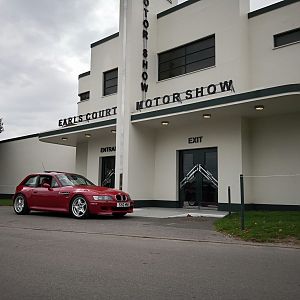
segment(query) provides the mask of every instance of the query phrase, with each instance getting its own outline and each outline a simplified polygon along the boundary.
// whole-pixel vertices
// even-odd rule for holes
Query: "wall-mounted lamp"
[[[89,134],[85,134],[86,139],[87,138],[89,138],[93,135]]]
[[[255,110],[260,111],[264,110],[264,105],[256,105],[255,108]]]
[[[113,130],[112,128],[111,133],[116,134],[116,130],[114,128]]]
[[[162,121],[161,124],[163,126],[168,126],[169,125],[169,121]]]
[[[69,139],[66,137],[62,137],[61,140],[63,141],[67,141]]]
[[[203,114],[203,118],[206,119],[210,119],[211,118],[211,114]]]

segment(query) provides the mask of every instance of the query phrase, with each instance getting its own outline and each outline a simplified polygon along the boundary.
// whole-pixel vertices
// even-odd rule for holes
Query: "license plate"
[[[117,207],[130,207],[130,203],[122,202],[118,202],[117,205]]]

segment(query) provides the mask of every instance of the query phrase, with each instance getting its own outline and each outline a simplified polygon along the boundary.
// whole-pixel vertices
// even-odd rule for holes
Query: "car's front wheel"
[[[30,213],[29,212],[29,210],[25,196],[21,194],[18,194],[14,199],[13,203],[13,207],[16,214],[22,215]]]
[[[71,204],[71,213],[74,218],[83,218],[87,217],[88,213],[88,205],[86,199],[82,196],[76,196],[73,200]]]

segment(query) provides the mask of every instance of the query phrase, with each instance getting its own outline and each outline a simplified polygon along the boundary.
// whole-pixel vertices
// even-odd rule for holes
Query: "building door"
[[[205,148],[199,149],[183,150],[179,152],[179,203],[180,207],[190,207],[207,206],[216,207],[218,202],[218,177],[217,154],[217,148]]]
[[[111,188],[114,188],[115,182],[115,156],[110,156],[106,157],[100,157],[100,162],[101,176],[100,185],[103,186]]]

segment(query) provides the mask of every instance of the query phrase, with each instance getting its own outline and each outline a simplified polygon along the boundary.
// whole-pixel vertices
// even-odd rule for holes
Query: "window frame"
[[[78,95],[80,99],[80,102],[84,101],[88,101],[90,98],[90,91],[85,91],[87,92],[83,92],[79,94]],[[88,96],[86,98],[82,99],[82,97],[85,97],[83,96]]]
[[[103,73],[103,96],[107,96],[115,94],[118,92],[118,67],[104,72]],[[112,77],[107,79],[106,76],[114,72],[116,72],[116,76]],[[106,86],[107,82],[112,81],[112,80],[116,80],[116,83],[108,86]],[[108,91],[108,89],[111,89],[114,88],[112,91]]]
[[[39,175],[32,175],[28,177],[24,180],[24,181],[23,185],[27,187],[36,187],[38,183],[39,179]],[[35,183],[30,185],[28,183],[29,179],[30,181],[31,179],[35,179]]]
[[[213,67],[216,65],[216,34],[212,34],[202,38],[160,53],[159,52],[157,56],[158,66],[158,81],[161,81],[183,75]],[[194,70],[188,71],[188,67],[192,64],[202,64],[200,63],[208,60],[213,62],[209,62],[202,67],[196,67]],[[201,57],[201,51],[202,53],[206,52],[204,56]],[[172,67],[172,63],[173,61],[176,67]],[[199,44],[196,48],[193,49],[193,46]],[[213,53],[211,56],[209,53],[211,50]],[[198,60],[194,58],[198,56]],[[169,59],[167,56],[169,53]],[[192,60],[189,63],[188,60]],[[167,67],[169,63],[170,67]],[[181,63],[180,65],[177,63]]]
[[[274,48],[278,48],[283,47],[294,44],[299,43],[300,43],[300,37],[299,40],[289,42],[281,44],[278,44],[278,38],[285,37],[290,34],[294,33],[295,32],[299,32],[300,35],[300,27],[299,27],[297,28],[296,28],[276,34],[273,35],[273,42]]]

